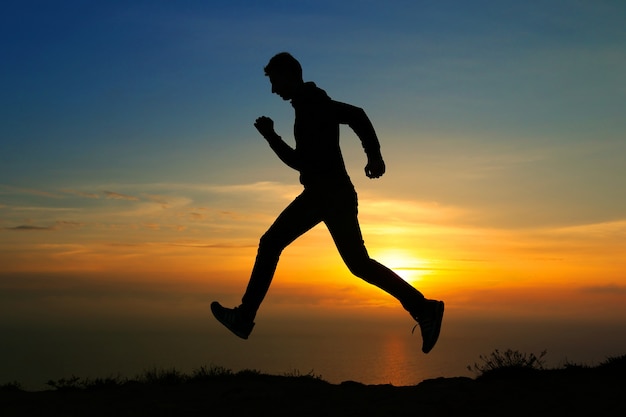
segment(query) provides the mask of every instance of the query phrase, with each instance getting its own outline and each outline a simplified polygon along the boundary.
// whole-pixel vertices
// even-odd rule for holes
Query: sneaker
[[[418,316],[412,315],[413,317],[418,323],[413,329],[419,325],[421,331],[423,342],[422,349],[423,353],[429,353],[435,345],[439,337],[444,311],[444,302],[435,300],[426,300],[426,304],[423,312]]]
[[[243,339],[247,339],[251,332],[255,324],[253,321],[244,317],[240,308],[236,307],[231,309],[222,306],[216,301],[211,304],[211,311],[217,320],[237,336]]]

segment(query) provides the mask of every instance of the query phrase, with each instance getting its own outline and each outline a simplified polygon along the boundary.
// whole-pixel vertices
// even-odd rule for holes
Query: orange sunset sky
[[[293,108],[272,94],[262,68],[273,54],[287,49],[302,62],[305,80],[313,80],[335,99],[364,107],[377,130],[388,172],[376,181],[364,176],[365,157],[357,138],[347,127],[342,128],[342,147],[348,169],[359,194],[360,222],[370,255],[399,273],[429,297],[445,300],[450,317],[530,317],[613,322],[626,318],[626,194],[624,190],[626,142],[625,31],[626,6],[620,1],[577,2],[547,1],[335,2],[176,2],[8,2],[0,18],[2,36],[0,154],[0,319],[3,326],[59,318],[123,318],[207,314],[212,299],[236,306],[245,288],[260,236],[300,189],[297,173],[282,165],[252,125],[258,115],[273,117],[278,133],[292,144]],[[272,287],[260,314],[353,315],[399,314],[400,306],[391,297],[350,275],[323,224],[294,243],[283,254]]]

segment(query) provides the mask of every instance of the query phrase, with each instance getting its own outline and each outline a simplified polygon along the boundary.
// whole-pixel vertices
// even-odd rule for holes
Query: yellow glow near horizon
[[[410,283],[414,284],[422,280],[424,276],[430,273],[429,265],[431,261],[417,257],[410,249],[403,249],[392,248],[375,251],[372,257],[392,270],[401,277]]]
[[[447,300],[449,311],[460,310],[474,314],[586,314],[611,315],[624,309],[623,271],[626,266],[623,250],[625,221],[617,221],[571,227],[499,228],[472,223],[473,214],[460,209],[412,200],[389,200],[366,192],[360,207],[360,218],[364,238],[371,257],[393,270],[427,296]],[[25,227],[15,230],[3,230],[0,245],[0,263],[6,289],[29,291],[30,286],[48,282],[62,290],[66,276],[70,286],[80,282],[86,292],[98,292],[102,282],[123,294],[129,286],[146,289],[146,299],[161,291],[168,291],[166,298],[190,292],[206,293],[206,298],[220,297],[237,303],[246,287],[255,258],[258,239],[291,197],[272,197],[276,202],[261,210],[256,203],[266,201],[249,194],[250,187],[233,187],[228,206],[205,209],[200,205],[153,208],[159,214],[150,219],[151,227],[142,227],[145,211],[104,212],[76,211],[81,215],[76,224],[59,223],[45,230]],[[340,309],[366,314],[381,310],[398,311],[398,302],[378,289],[351,275],[338,253],[326,228],[320,225],[298,239],[283,252],[267,301],[266,309],[312,308],[317,314]],[[53,276],[52,280],[31,281],[15,279],[29,275],[39,277]],[[271,186],[275,194],[282,195],[283,187]],[[232,205],[236,210],[227,215],[221,212]],[[132,206],[140,203],[131,199],[122,203]],[[268,184],[260,184],[259,188],[267,192]],[[192,216],[205,211],[213,215]],[[102,218],[112,223],[103,225]]]

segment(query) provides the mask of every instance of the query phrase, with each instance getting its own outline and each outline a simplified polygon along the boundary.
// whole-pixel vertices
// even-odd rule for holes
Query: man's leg
[[[281,254],[284,249],[300,236],[321,222],[321,213],[314,201],[305,190],[301,195],[296,198],[278,217],[272,225],[261,238],[256,259],[246,291],[242,299],[241,309],[253,319],[269,288]]]
[[[334,208],[325,213],[324,221],[327,225],[339,251],[346,264],[352,273],[370,283],[382,289],[400,301],[403,306],[418,323],[422,334],[422,351],[427,354],[435,345],[439,337],[444,309],[444,302],[435,300],[428,300],[417,290],[388,268],[370,258],[364,245],[357,217],[357,204],[355,193],[353,203],[343,197],[337,201]]]
[[[385,266],[370,258],[364,243],[357,216],[358,213],[356,195],[354,195],[354,199],[341,197],[335,207],[325,214],[324,220],[342,258],[351,272],[358,277],[382,289],[400,301],[404,308],[413,314],[421,312],[425,299],[422,294],[394,272]]]
[[[269,288],[282,250],[298,237],[310,229],[321,221],[321,213],[305,191],[290,204],[279,216],[261,239],[256,259],[246,291],[242,299],[242,304],[234,308],[227,308],[222,306],[217,302],[211,303],[211,310],[218,321],[239,337],[247,339],[254,326],[254,320],[257,311]]]

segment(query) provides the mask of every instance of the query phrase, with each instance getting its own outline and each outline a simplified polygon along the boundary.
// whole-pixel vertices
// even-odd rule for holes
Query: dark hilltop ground
[[[493,416],[626,416],[626,355],[618,358],[611,358],[596,367],[569,365],[559,369],[540,369],[530,366],[497,366],[493,369],[482,368],[475,378],[460,377],[431,379],[414,386],[366,385],[357,382],[329,383],[312,374],[269,375],[254,371],[233,372],[218,368],[202,368],[189,377],[176,371],[149,371],[136,379],[109,378],[92,380],[74,378],[48,382],[50,390],[33,392],[21,390],[18,384],[5,384],[0,390],[0,416],[222,416]]]

